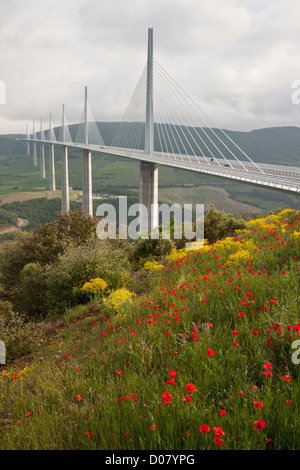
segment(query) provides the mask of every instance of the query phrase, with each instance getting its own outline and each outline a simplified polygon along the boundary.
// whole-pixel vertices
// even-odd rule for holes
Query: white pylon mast
[[[153,115],[153,28],[148,28],[148,49],[147,72],[147,79],[146,102],[146,111],[145,134],[145,153],[152,156],[154,147],[154,138]]]

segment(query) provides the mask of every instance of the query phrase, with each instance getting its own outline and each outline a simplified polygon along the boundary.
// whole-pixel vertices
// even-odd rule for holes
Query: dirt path
[[[26,225],[27,221],[26,219],[20,218],[18,216],[18,221],[16,226],[14,225],[9,226],[5,227],[1,227],[0,230],[0,234],[8,233],[18,229]]]

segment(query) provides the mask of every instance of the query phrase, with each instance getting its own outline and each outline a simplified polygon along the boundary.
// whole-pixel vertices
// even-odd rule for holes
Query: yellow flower
[[[123,305],[127,302],[132,302],[132,297],[137,295],[135,293],[131,292],[126,289],[122,288],[115,291],[110,294],[105,300],[105,306],[107,310],[117,312],[124,311]]]
[[[187,253],[185,249],[184,248],[179,250],[176,250],[175,247],[167,257],[168,260],[171,261],[175,261],[179,259],[183,258],[187,256]]]
[[[249,252],[250,251],[244,250],[243,249],[237,251],[231,255],[228,261],[228,264],[239,265],[244,263],[250,260],[248,259],[252,257]]]
[[[84,293],[88,293],[92,294],[101,293],[105,291],[107,289],[108,285],[103,279],[99,278],[93,278],[95,279],[91,279],[88,283],[87,281],[80,290]]]
[[[155,261],[151,262],[152,261],[148,261],[144,264],[143,269],[144,271],[148,271],[152,272],[159,271],[165,268],[164,267],[164,266]]]

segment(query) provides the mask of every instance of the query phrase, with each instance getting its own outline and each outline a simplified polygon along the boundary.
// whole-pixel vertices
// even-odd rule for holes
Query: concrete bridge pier
[[[29,131],[28,124],[27,122],[26,129],[27,140],[26,145],[26,154],[30,156],[30,144],[29,139],[30,141],[30,136]]]
[[[37,146],[36,142],[33,142],[33,166],[35,166],[36,168],[37,164]]]
[[[40,143],[40,177],[44,179],[46,178],[45,171],[45,158],[44,143]]]
[[[55,175],[55,169],[54,150],[54,144],[49,144],[49,191],[54,191],[56,190]]]
[[[69,182],[68,161],[68,149],[66,145],[63,145],[62,148],[62,205],[61,210],[62,214],[64,214],[70,210],[69,193]]]
[[[88,215],[93,216],[93,212],[92,189],[92,171],[91,154],[91,150],[83,149],[83,163],[82,186],[82,208],[86,213]]]
[[[141,205],[140,221],[141,219],[140,229],[142,234],[147,234],[149,230],[151,230],[158,227],[158,164],[146,162],[140,161],[140,171],[139,202],[142,206]]]

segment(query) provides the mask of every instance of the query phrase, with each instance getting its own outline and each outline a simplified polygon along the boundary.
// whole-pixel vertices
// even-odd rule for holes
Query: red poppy
[[[207,349],[206,353],[210,356],[215,355],[214,351],[211,349]]]
[[[267,362],[261,366],[265,368],[268,369],[272,369],[272,365],[270,363]]]
[[[204,433],[208,433],[210,430],[210,429],[209,425],[205,424],[204,424],[199,427],[200,431]]]
[[[253,403],[255,408],[261,408],[261,409],[265,406],[260,402],[254,401]]]
[[[177,373],[173,370],[170,370],[169,375],[171,377],[175,377]]]
[[[214,443],[219,446],[222,446],[224,444],[222,440],[218,437],[217,436],[214,440]]]
[[[162,395],[162,399],[164,403],[166,403],[171,404],[170,400],[172,396],[170,393],[166,392],[165,391]]]
[[[155,430],[154,429],[158,428],[158,426],[156,423],[155,425],[153,424],[151,425],[150,426],[151,430]]]
[[[165,383],[171,385],[176,385],[176,383],[173,379],[170,379]]]
[[[226,410],[224,409],[220,411],[219,414],[221,416],[225,416],[226,414]]]
[[[263,420],[261,419],[257,421],[254,421],[255,426],[254,428],[255,430],[259,430],[265,428],[266,426],[266,422]]]
[[[268,370],[262,373],[267,377],[271,377],[272,376],[272,372],[271,374]]]
[[[215,436],[220,438],[221,437],[225,435],[225,434],[222,429],[221,427],[214,427],[214,430]]]
[[[191,383],[189,384],[187,384],[186,387],[187,392],[191,393],[192,392],[197,392],[196,388],[195,390],[195,385]]]

